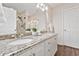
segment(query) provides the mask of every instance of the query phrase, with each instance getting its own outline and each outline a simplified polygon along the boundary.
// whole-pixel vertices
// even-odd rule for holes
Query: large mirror
[[[16,33],[18,37],[24,36],[27,35],[32,35],[33,32],[47,32],[52,31],[51,28],[52,30],[53,26],[51,26],[52,20],[51,22],[52,18],[51,13],[52,15],[51,10],[51,8],[49,8],[48,4],[44,4],[32,3],[7,3],[5,4],[4,5],[14,9],[16,10]]]
[[[26,5],[27,8],[26,8],[23,10],[22,11],[20,10],[17,11],[17,25],[16,29],[17,27],[17,32],[18,36],[27,35],[33,34],[31,33],[34,31],[40,32],[38,31],[43,32],[45,31],[46,33],[46,16],[45,12],[41,11],[40,9],[35,6],[38,4],[33,3],[35,4],[22,4],[23,6]],[[19,4],[18,3],[18,5],[19,5]]]
[[[21,12],[17,12],[17,28],[16,26],[17,30],[17,33],[19,36],[22,35],[20,36],[25,35],[31,35],[33,31],[41,31],[45,30],[45,23],[44,19],[45,21],[45,16],[43,14],[42,16],[40,12],[39,11],[40,14],[31,15],[31,14],[25,11]],[[43,18],[42,19],[42,17],[43,17]]]

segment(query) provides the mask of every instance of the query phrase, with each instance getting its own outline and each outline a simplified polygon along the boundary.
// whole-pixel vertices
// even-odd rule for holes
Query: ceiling
[[[38,3],[3,3],[3,6],[15,9],[16,10],[24,11],[25,10],[32,14],[37,13],[39,9],[35,7],[37,6],[35,5]],[[48,6],[53,8],[61,4],[59,3],[46,3],[47,6],[48,4]]]

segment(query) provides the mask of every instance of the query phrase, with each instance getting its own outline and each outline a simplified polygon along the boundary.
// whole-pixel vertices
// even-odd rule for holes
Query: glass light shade
[[[43,8],[40,10],[45,11],[45,9]]]
[[[48,10],[48,8],[45,4],[41,3],[39,4],[38,4],[35,6],[43,11]]]
[[[48,7],[44,8],[47,10],[48,10]]]
[[[41,3],[40,6],[43,6],[45,4]]]
[[[37,4],[36,7],[39,8],[39,4]]]
[[[38,8],[39,8],[39,5],[35,6]]]

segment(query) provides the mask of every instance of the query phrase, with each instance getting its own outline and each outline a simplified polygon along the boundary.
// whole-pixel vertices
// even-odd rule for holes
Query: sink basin
[[[20,39],[16,40],[8,44],[9,45],[19,45],[29,43],[33,41],[33,39]]]

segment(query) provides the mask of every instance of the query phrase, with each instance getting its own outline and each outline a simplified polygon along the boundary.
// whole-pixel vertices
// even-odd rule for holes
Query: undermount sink
[[[18,45],[25,44],[29,43],[33,41],[33,39],[19,39],[17,40],[16,40],[8,44],[9,45]]]

